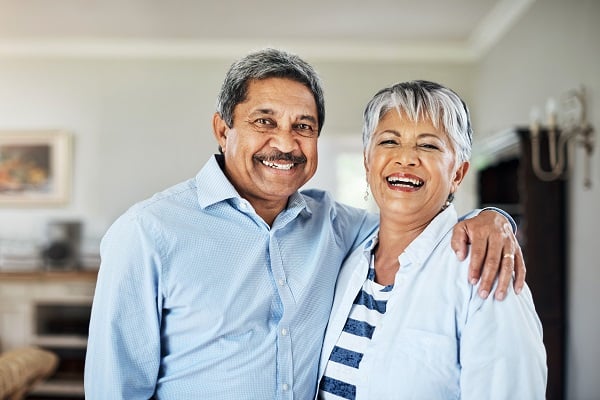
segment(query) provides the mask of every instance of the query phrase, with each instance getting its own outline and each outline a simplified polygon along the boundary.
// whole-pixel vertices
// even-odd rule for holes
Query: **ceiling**
[[[0,0],[0,56],[47,54],[146,56],[195,57],[238,56],[252,48],[265,46],[290,47],[307,57],[374,59],[427,59],[470,60],[478,57],[497,41],[527,9],[534,0],[309,0],[292,2],[284,0],[229,0],[207,1],[195,0]]]

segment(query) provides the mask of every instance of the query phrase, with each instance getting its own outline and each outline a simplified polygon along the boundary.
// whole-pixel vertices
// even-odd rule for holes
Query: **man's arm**
[[[160,279],[155,262],[159,258],[153,249],[154,245],[148,229],[143,229],[131,214],[126,214],[115,223],[103,239],[101,249],[102,260],[95,292],[92,310],[86,358],[84,383],[86,399],[97,400],[102,399],[121,400],[149,399],[154,394],[160,361],[160,314],[157,302]]]
[[[479,295],[483,298],[487,298],[491,290],[496,277],[498,276],[498,285],[494,295],[497,300],[504,299],[514,271],[515,272],[514,289],[517,294],[521,292],[525,281],[526,270],[520,246],[513,232],[513,221],[508,220],[504,214],[492,209],[485,209],[475,216],[461,221],[454,228],[451,245],[460,261],[464,259],[468,252],[468,245],[471,245],[471,257],[469,269],[469,279],[472,284],[476,284],[480,279]]]

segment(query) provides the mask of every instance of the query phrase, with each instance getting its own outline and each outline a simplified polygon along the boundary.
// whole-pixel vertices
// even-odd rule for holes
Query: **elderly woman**
[[[544,399],[547,378],[546,355],[542,340],[542,329],[527,286],[518,297],[510,293],[503,302],[477,297],[477,287],[469,284],[467,278],[468,260],[458,262],[450,246],[452,227],[457,223],[457,214],[451,202],[469,167],[472,134],[467,106],[454,91],[435,83],[424,81],[399,83],[378,92],[365,108],[363,129],[364,159],[368,184],[380,211],[380,227],[377,233],[347,259],[338,278],[333,309],[325,337],[320,366],[319,399]]]

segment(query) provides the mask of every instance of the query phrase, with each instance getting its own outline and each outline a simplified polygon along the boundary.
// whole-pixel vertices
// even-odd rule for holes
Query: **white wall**
[[[600,37],[600,2],[596,0],[546,0],[535,2],[524,16],[505,37],[480,63],[475,84],[479,131],[488,134],[517,125],[528,126],[530,109],[536,105],[543,108],[548,97],[557,97],[566,91],[584,84],[589,100],[589,119],[596,130],[596,138],[600,133]],[[600,314],[597,309],[600,302],[600,264],[598,260],[598,247],[600,235],[600,214],[597,210],[600,199],[600,150],[597,145],[592,162],[593,187],[589,190],[583,189],[583,170],[581,160],[577,162],[570,186],[568,215],[570,219],[568,236],[569,256],[568,268],[569,316],[568,327],[567,384],[568,398],[575,400],[594,400],[600,398],[600,381],[597,374],[600,369]]]
[[[131,204],[172,183],[192,175],[216,148],[210,130],[210,121],[222,72],[229,64],[224,62],[206,62],[95,60],[60,60],[25,59],[21,60],[0,60],[0,130],[51,128],[66,129],[72,133],[74,141],[73,164],[73,194],[68,206],[49,209],[23,208],[0,208],[0,237],[34,237],[43,233],[46,221],[51,218],[80,218],[85,221],[87,235],[100,236],[111,221]]]
[[[83,220],[85,236],[97,240],[114,219],[133,203],[195,174],[217,147],[211,132],[211,118],[214,111],[216,95],[231,60],[157,59],[124,60],[110,59],[78,59],[12,58],[0,60],[0,130],[21,129],[66,129],[72,133],[74,140],[72,198],[66,206],[50,208],[0,207],[0,238],[42,239],[48,220],[77,218]],[[422,77],[439,80],[470,93],[469,78],[473,67],[462,65],[414,65],[314,62],[323,78],[326,94],[327,114],[323,137],[331,133],[359,136],[363,106],[376,89],[402,79]]]

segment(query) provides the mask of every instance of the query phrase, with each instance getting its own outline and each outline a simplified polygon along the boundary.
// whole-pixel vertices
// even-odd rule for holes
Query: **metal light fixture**
[[[574,157],[575,145],[580,145],[584,150],[584,187],[591,188],[591,158],[594,148],[594,128],[587,122],[585,94],[584,88],[570,90],[562,96],[558,103],[553,99],[549,99],[546,106],[547,122],[546,130],[540,128],[540,111],[536,108],[532,109],[530,130],[531,134],[532,164],[534,172],[539,179],[545,181],[552,181],[558,179],[565,178],[571,169]],[[543,169],[540,162],[541,138],[542,134],[547,134],[550,170]]]

